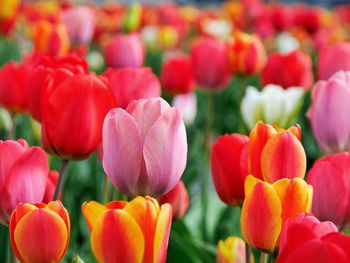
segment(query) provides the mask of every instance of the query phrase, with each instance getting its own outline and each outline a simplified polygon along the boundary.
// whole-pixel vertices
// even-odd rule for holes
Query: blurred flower
[[[230,21],[220,18],[216,18],[208,16],[203,18],[200,24],[200,27],[201,33],[206,35],[222,39],[227,39],[232,33],[232,31],[233,27],[231,22],[230,24]]]
[[[301,135],[300,126],[296,125],[291,127],[287,130],[272,126],[259,121],[251,131],[250,133],[249,142],[248,173],[260,179],[263,179],[268,182],[271,183],[283,178],[287,178],[291,179],[295,177],[304,178],[306,170],[306,155],[303,147],[300,141]]]
[[[350,71],[350,42],[336,44],[332,46],[325,46],[320,49],[317,64],[317,73],[318,79],[322,80],[326,80],[330,78],[333,74],[341,70]]]
[[[211,172],[213,179],[215,188],[218,195],[223,202],[229,205],[241,205],[244,199],[244,182],[248,173],[248,162],[247,158],[248,142],[249,140],[247,136],[239,134],[226,134],[228,135],[219,136],[217,140],[213,145],[211,151]]]
[[[276,39],[277,50],[281,53],[285,54],[295,51],[293,50],[297,50],[300,48],[300,44],[299,42],[294,36],[287,32],[283,32],[278,35]]]
[[[189,204],[189,199],[187,190],[184,183],[180,180],[175,187],[170,191],[164,195],[160,196],[158,199],[159,204],[161,205],[167,203],[169,203],[172,207],[173,215],[172,213],[172,218],[173,220],[177,220],[181,219],[186,212],[187,212]]]
[[[123,27],[124,31],[128,32],[132,32],[136,30],[140,27],[141,22],[142,10],[142,6],[139,4],[141,3],[132,2],[128,7],[125,15],[123,19]]]
[[[94,72],[100,72],[104,67],[105,62],[103,57],[101,53],[98,51],[92,51],[87,54],[86,59],[88,63],[89,67],[90,70]]]
[[[350,99],[350,71],[341,71],[336,73],[326,81],[321,81],[317,82],[312,91],[312,101],[309,109],[307,115],[312,127],[313,133],[321,150],[326,153],[338,152],[345,150],[350,150],[350,123],[347,115],[350,113],[350,105],[348,102]]]
[[[0,70],[0,105],[6,109],[11,112],[22,112],[26,110],[26,102],[27,104],[25,93],[25,87],[29,70],[28,66],[23,64],[18,64],[12,61],[5,64]]]
[[[107,66],[119,68],[117,67],[142,67],[144,60],[144,47],[140,35],[137,33],[132,33],[128,34],[116,34],[108,44],[105,50],[105,58]]]
[[[10,238],[12,248],[17,258],[22,262],[59,262],[64,256],[68,247],[70,235],[70,221],[68,213],[60,201],[54,201],[47,204],[42,203],[36,204],[31,204],[27,203],[18,205],[11,216],[10,227]]]
[[[68,33],[70,39],[72,43],[77,45],[82,44],[88,44],[92,40],[95,28],[95,15],[92,9],[86,6],[74,6],[74,7],[64,10],[62,17],[62,23],[66,26]]]
[[[314,196],[313,200],[312,211],[315,215],[315,216],[321,220],[330,220],[342,229],[350,223],[350,175],[348,171],[350,170],[350,154],[346,152],[335,154],[324,157],[316,161],[310,170],[307,179],[308,183],[312,185],[314,190]]]
[[[226,45],[222,42],[213,38],[203,38],[194,43],[191,50],[191,56],[193,65],[194,73],[197,83],[204,89],[211,91],[215,91],[223,89],[227,85],[231,78],[228,62],[228,57]]]
[[[161,80],[163,88],[168,92],[172,94],[177,94],[188,93],[192,91],[195,87],[195,81],[192,64],[191,58],[185,55],[176,55],[167,59],[164,64],[162,68],[161,76]]]
[[[230,236],[225,240],[220,240],[217,247],[216,263],[246,263],[245,246],[246,246],[245,242],[241,238],[234,236]],[[250,262],[254,263],[254,258],[252,254]]]
[[[158,32],[158,44],[164,49],[168,49],[175,48],[177,45],[179,41],[179,35],[177,30],[173,26],[167,25],[163,25],[159,27]]]
[[[262,79],[262,83],[265,87],[268,84],[274,84],[282,86],[283,88],[287,88],[295,86],[300,87],[307,89],[311,86],[313,81],[312,68],[312,63],[311,59],[309,55],[299,50],[295,50],[287,54],[273,53],[269,55],[268,60],[264,68],[263,68],[261,77]]]
[[[29,147],[26,141],[22,139],[16,141],[9,140],[5,141],[0,141],[0,160],[2,160],[0,164],[0,193],[0,223],[7,225],[12,212],[19,203],[32,202],[42,202],[44,195],[47,182],[49,169],[48,162],[45,152],[38,147]]]
[[[278,247],[278,242],[282,227],[288,218],[296,219],[299,214],[303,212],[309,212],[311,208],[312,198],[312,186],[308,185],[303,179],[299,178],[288,179],[286,178],[281,179],[271,184],[262,181],[250,175],[245,180],[245,197],[242,208],[241,221],[241,227],[243,236],[249,245],[263,251],[272,252]]]
[[[143,26],[140,33],[143,42],[146,46],[147,48],[152,49],[156,48],[158,44],[158,42],[159,28],[156,26]]]
[[[161,86],[159,81],[157,77],[150,68],[134,68],[127,67],[115,69],[113,68],[108,68],[104,74],[105,77],[107,77],[109,84],[112,90],[118,106],[124,109],[127,107],[132,100],[143,99],[147,99],[155,97],[160,97],[161,93]]]
[[[8,20],[14,16],[20,3],[20,0],[0,0],[0,7],[1,5],[0,14],[0,21]]]
[[[266,52],[262,42],[256,35],[251,35],[241,32],[237,31],[233,34],[234,38],[232,42],[228,44],[228,48],[229,60],[232,72],[235,74],[244,75],[250,75],[257,74],[263,67],[266,62]]]
[[[44,197],[42,202],[45,203],[47,203],[53,200],[54,194],[59,175],[58,171],[54,170],[50,171],[49,171],[47,184],[46,187]]]
[[[183,94],[174,96],[172,103],[172,106],[177,108],[181,111],[183,118],[184,121],[186,125],[191,125],[195,120],[197,113],[197,98],[195,93],[189,93],[187,94]]]
[[[106,173],[109,178],[114,185],[125,194],[133,196],[140,195],[150,195],[156,197],[163,195],[173,188],[178,182],[186,166],[187,154],[187,141],[185,128],[180,110],[176,108],[171,108],[167,102],[160,98],[153,98],[151,99],[143,99],[132,101],[125,110],[118,108],[111,110],[106,116],[103,127],[103,166]]]
[[[167,248],[170,231],[172,214],[172,210],[170,204],[164,204],[160,207],[155,199],[148,197],[141,197],[139,196],[129,202],[117,201],[103,205],[93,201],[83,204],[82,208],[84,217],[88,224],[91,235],[90,236],[91,249],[94,255],[99,262],[109,263],[120,262],[133,262],[137,263],[146,262],[157,262],[164,263],[166,260]]]
[[[250,130],[252,129],[259,120],[263,121],[270,124],[274,124],[282,128],[286,128],[293,124],[293,122],[301,109],[304,92],[304,88],[295,87],[291,87],[286,90],[277,85],[269,84],[263,88],[260,92],[255,88],[250,86],[246,89],[246,93],[241,103],[241,111],[244,121]]]
[[[102,126],[104,118],[109,110],[116,106],[115,100],[111,91],[105,78],[100,77],[93,75],[73,75],[70,71],[57,71],[52,78],[48,87],[43,91],[42,98],[42,142],[46,151],[59,157],[66,160],[75,159],[84,159],[88,157],[102,141]]]
[[[6,131],[7,132],[11,130],[14,124],[10,114],[6,109],[2,108],[0,108],[0,129],[2,129]]]
[[[68,53],[70,49],[70,42],[68,34],[67,29],[64,24],[53,24],[45,21],[41,21],[35,25],[33,36],[33,40],[36,51],[45,53],[52,56],[59,56],[64,55]]]
[[[317,6],[315,6],[315,7],[302,4],[300,4],[294,6],[294,23],[295,25],[300,27],[307,31],[310,35],[316,32],[321,26],[321,8]]]

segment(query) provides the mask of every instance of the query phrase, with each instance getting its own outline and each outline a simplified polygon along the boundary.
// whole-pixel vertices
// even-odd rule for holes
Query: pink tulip
[[[167,102],[160,98],[153,98],[151,99],[143,99],[132,101],[125,110],[119,108],[113,109],[108,113],[104,121],[103,128],[103,166],[106,173],[114,185],[124,193],[130,195],[148,195],[157,197],[168,192],[178,183],[186,165],[187,153],[187,144],[186,131],[180,110],[176,108],[171,108]]]
[[[144,60],[144,48],[143,43],[138,33],[134,33],[124,35],[120,34],[113,37],[113,38],[107,46],[105,50],[105,57],[107,66],[114,67],[142,67]]]
[[[339,43],[332,46],[325,46],[320,49],[318,58],[317,67],[317,71],[318,79],[322,80],[326,80],[332,76],[335,73],[341,70],[348,71],[350,70],[350,42],[345,43]]]
[[[321,81],[317,82],[312,91],[312,102],[307,114],[307,116],[310,122],[316,139],[321,150],[327,153],[337,152],[345,150],[350,150],[350,123],[349,119],[350,109],[350,71],[345,72],[341,71],[333,75],[331,78],[326,81]]]
[[[309,172],[307,179],[308,183],[313,186],[314,192],[312,208],[312,212],[321,220],[327,220],[331,221],[341,228],[344,227],[350,223],[350,154],[346,152],[342,152],[324,157],[315,162],[315,164]]]
[[[21,139],[17,141],[0,141],[0,206],[0,223],[8,224],[11,213],[19,203],[40,203],[43,199],[48,178],[48,174],[49,170],[47,157],[44,151],[38,147],[33,147],[29,148],[27,142]]]
[[[226,44],[216,39],[207,37],[209,38],[203,38],[198,41],[192,46],[191,53],[192,63],[195,77],[197,82],[202,88],[213,91],[222,89],[227,85],[230,80],[231,76],[228,61],[228,54]]]
[[[160,82],[155,74],[151,70],[150,68],[131,68],[119,68],[118,69],[110,68],[103,74],[108,80],[114,94],[116,100],[119,107],[125,109],[132,100],[141,99],[148,99],[154,97],[159,97],[161,94],[161,87]]]

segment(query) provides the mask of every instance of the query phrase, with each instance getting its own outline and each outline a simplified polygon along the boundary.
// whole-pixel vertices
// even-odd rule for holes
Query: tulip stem
[[[16,118],[16,114],[14,113],[11,114],[12,124],[10,131],[9,129],[8,135],[8,139],[11,140],[15,140],[16,138],[16,125],[17,127]]]
[[[53,200],[58,200],[60,195],[62,191],[63,183],[64,179],[64,175],[68,164],[68,160],[61,160],[61,166],[59,172],[59,177],[56,186],[53,198]]]
[[[267,263],[268,261],[268,254],[267,254],[263,252],[261,252],[260,257],[260,263]]]
[[[247,263],[251,263],[251,259],[250,255],[251,253],[251,249],[248,243],[246,243],[245,248],[246,262]]]
[[[10,244],[9,262],[12,263],[16,263],[17,261],[17,260],[11,247],[11,246]]]
[[[109,181],[107,176],[105,174],[104,178],[103,197],[103,202],[104,204],[108,203],[110,195],[110,186]]]

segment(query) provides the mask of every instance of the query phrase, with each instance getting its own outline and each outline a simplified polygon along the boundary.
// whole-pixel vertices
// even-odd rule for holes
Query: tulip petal
[[[244,122],[245,122],[249,129],[251,129],[255,126],[256,122],[260,120],[261,118],[261,111],[260,94],[258,90],[255,88],[250,86],[248,87],[247,88],[246,93],[241,103],[241,111]]]
[[[96,222],[92,230],[90,239],[92,251],[99,263],[127,263],[131,262],[136,263],[141,263],[142,261],[145,249],[145,241],[141,229],[137,223],[127,212],[120,209],[115,210],[109,210],[103,213]]]
[[[106,173],[114,185],[124,193],[130,195],[135,194],[141,165],[142,151],[142,138],[138,127],[132,116],[122,109],[117,108],[110,111],[106,116],[103,127],[103,149],[104,153],[103,158],[103,166]]]
[[[91,202],[85,202],[82,206],[82,211],[85,219],[88,225],[90,232],[91,232],[94,227],[102,214],[106,211],[108,210],[105,206],[99,203],[94,201],[89,201]]]
[[[162,114],[150,129],[145,139],[143,154],[146,166],[148,178],[147,179],[149,182],[140,188],[145,192],[142,194],[148,194],[157,197],[170,191],[179,181],[186,165],[187,155],[187,142],[185,126],[182,119],[180,110],[175,108],[171,108]],[[152,189],[147,189],[147,186],[152,186]]]

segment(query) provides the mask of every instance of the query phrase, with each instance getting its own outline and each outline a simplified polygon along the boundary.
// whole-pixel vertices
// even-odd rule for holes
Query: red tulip
[[[138,33],[132,33],[125,35],[119,34],[114,37],[107,46],[105,50],[105,57],[107,66],[114,67],[142,67],[144,60],[144,47],[141,39]]]
[[[287,54],[273,53],[269,56],[266,64],[262,71],[262,82],[263,86],[270,84],[274,84],[279,85],[285,88],[294,86],[301,87],[307,89],[311,86],[313,81],[312,68],[312,63],[311,59],[309,55],[299,50],[295,50]]]
[[[47,89],[45,89],[42,98],[42,142],[45,149],[49,152],[63,159],[83,159],[88,157],[97,146],[101,143],[102,137],[102,126],[104,118],[108,111],[116,105],[113,95],[105,78],[92,75],[74,75],[70,72],[65,70],[58,70],[54,75]]]
[[[24,202],[42,202],[45,193],[45,189],[47,184],[49,168],[48,167],[48,161],[45,152],[38,147],[29,148],[27,143],[23,139],[16,141],[0,141],[0,194],[0,223],[7,224],[11,214],[18,204]]]
[[[161,93],[161,86],[159,81],[156,75],[152,72],[150,68],[133,68],[128,67],[124,68],[115,69],[111,68],[107,69],[104,75],[108,80],[113,93],[119,107],[125,109],[129,104],[133,100],[143,99],[147,99],[155,97],[160,97]]]
[[[294,24],[306,30],[308,33],[312,34],[316,32],[321,26],[322,19],[321,8],[317,7],[313,7],[305,5],[299,4],[301,5],[296,5],[294,8]]]
[[[248,162],[247,158],[248,142],[249,140],[247,136],[238,134],[233,134],[229,135],[224,135],[219,137],[212,147],[211,154],[211,171],[216,191],[223,202],[229,205],[241,205],[244,199],[244,183],[245,179],[248,174]]]
[[[25,89],[29,67],[23,64],[17,64],[14,62],[9,62],[3,66],[0,70],[0,105],[8,110],[12,112],[22,112],[26,110],[26,102],[27,104],[25,93]]]
[[[323,80],[327,80],[335,73],[341,70],[346,71],[350,71],[350,42],[345,42],[347,43],[342,43],[336,44],[332,46],[325,46],[320,49],[318,57],[317,68],[317,73],[318,79]]]
[[[58,179],[59,175],[58,171],[54,171],[56,170],[52,171],[49,171],[48,179],[45,191],[44,197],[42,202],[45,203],[47,203],[53,200],[54,194],[54,193]]]
[[[189,202],[188,193],[184,183],[180,180],[179,182],[174,188],[164,195],[163,195],[157,199],[160,205],[167,203],[169,203],[172,207],[173,215],[172,213],[172,218],[173,220],[177,220],[181,219],[188,209]]]
[[[216,39],[207,37],[208,38],[203,38],[196,42],[192,47],[191,51],[191,55],[193,66],[194,74],[197,82],[202,88],[213,91],[223,89],[227,85],[230,80],[231,76],[229,68],[228,59],[227,49],[226,45],[222,42]]]
[[[161,74],[161,80],[164,90],[172,94],[177,94],[188,93],[192,91],[195,87],[195,82],[191,58],[184,55],[176,56],[167,59],[163,66]]]

